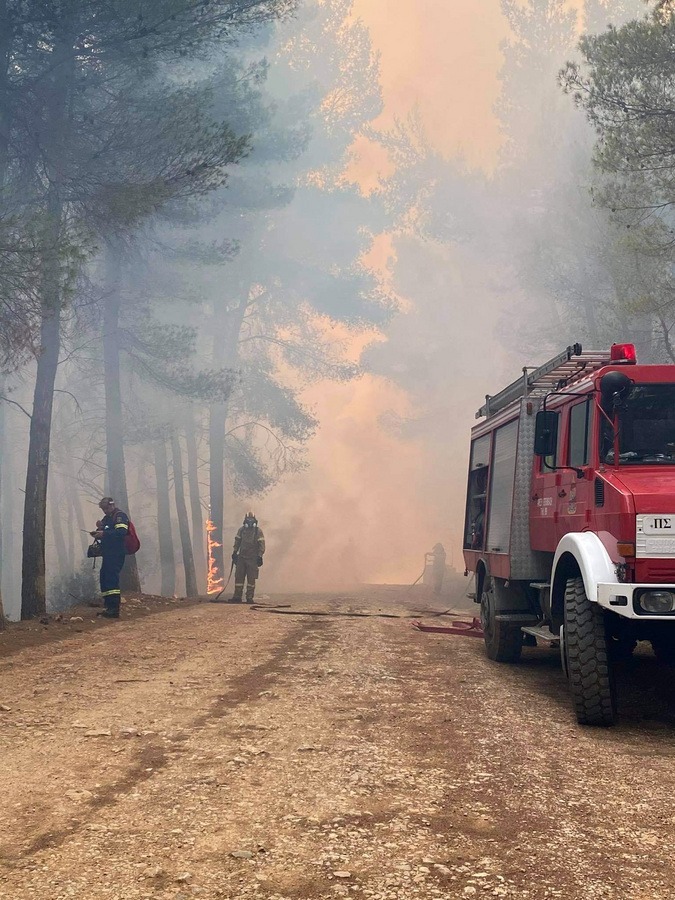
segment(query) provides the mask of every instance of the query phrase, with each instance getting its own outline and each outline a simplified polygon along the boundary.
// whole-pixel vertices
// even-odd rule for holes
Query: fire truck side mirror
[[[558,420],[558,413],[551,411],[546,411],[542,410],[537,413],[536,418],[535,428],[534,451],[535,455],[546,457],[555,455],[557,444]]]
[[[600,389],[603,409],[608,413],[612,413],[626,399],[628,392],[634,383],[628,376],[621,372],[615,372],[606,373],[600,381]]]

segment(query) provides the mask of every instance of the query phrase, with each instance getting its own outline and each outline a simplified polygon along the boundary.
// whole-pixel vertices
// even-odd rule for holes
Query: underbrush
[[[85,605],[98,597],[98,572],[93,569],[91,559],[83,562],[77,571],[56,577],[50,583],[47,596],[47,607],[50,612],[59,612],[76,605]]]

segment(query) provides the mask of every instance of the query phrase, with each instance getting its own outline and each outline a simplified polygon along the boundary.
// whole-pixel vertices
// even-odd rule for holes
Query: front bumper
[[[600,606],[626,618],[643,621],[671,621],[675,623],[675,611],[667,614],[655,614],[637,610],[636,596],[643,591],[669,591],[675,593],[675,584],[638,584],[613,582],[615,583],[597,583],[597,601]]]

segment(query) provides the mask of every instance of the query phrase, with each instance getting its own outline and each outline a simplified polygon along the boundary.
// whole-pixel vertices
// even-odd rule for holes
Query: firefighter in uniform
[[[441,543],[437,543],[432,550],[432,567],[434,592],[437,596],[441,594],[443,582],[445,574],[446,558],[446,553]]]
[[[119,584],[120,574],[126,558],[125,540],[129,529],[129,517],[117,507],[112,497],[105,497],[98,503],[105,516],[97,524],[97,530],[91,534],[101,542],[102,562],[100,573],[100,588],[104,603],[104,610],[100,615],[107,618],[119,618],[120,613],[121,593]]]
[[[259,569],[263,564],[263,558],[265,551],[265,541],[264,536],[253,513],[248,511],[244,519],[243,525],[239,529],[235,537],[232,556],[232,560],[235,565],[235,583],[234,596],[227,602],[236,603],[241,603],[243,599],[244,582],[246,581],[246,603],[252,603],[254,597],[256,580],[259,574]]]

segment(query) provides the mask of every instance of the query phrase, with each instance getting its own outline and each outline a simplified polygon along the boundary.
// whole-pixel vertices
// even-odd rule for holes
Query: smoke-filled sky
[[[411,582],[421,573],[425,553],[440,539],[448,550],[448,561],[462,569],[460,540],[468,426],[486,388],[482,380],[476,381],[467,370],[470,353],[458,354],[456,391],[465,396],[466,416],[448,442],[447,459],[440,464],[429,456],[423,437],[405,442],[386,432],[380,421],[383,416],[415,417],[417,412],[404,393],[382,378],[369,375],[347,385],[324,384],[312,390],[308,399],[314,404],[322,427],[310,446],[308,471],[288,480],[259,504],[262,520],[268,519],[271,532],[280,531],[279,558],[267,573],[273,583],[300,589],[356,580]],[[463,156],[469,168],[494,169],[501,139],[493,108],[499,93],[500,44],[508,34],[496,0],[397,0],[395,14],[387,0],[356,0],[355,13],[368,26],[375,49],[380,52],[384,110],[375,126],[385,129],[417,108],[435,150],[447,157]],[[382,152],[362,141],[357,143],[351,176],[357,177],[367,191],[387,164]],[[457,396],[447,396],[447,405],[435,408],[439,417],[456,415]],[[458,278],[451,262],[432,261],[445,272],[447,289]],[[504,354],[496,343],[489,356],[496,371],[504,372]],[[457,316],[458,347],[468,339]],[[315,564],[306,566],[308,546]],[[489,372],[486,384],[497,391]],[[477,388],[473,397],[466,383]]]
[[[381,54],[381,78],[385,108],[379,124],[387,128],[396,116],[402,117],[415,107],[419,108],[431,142],[438,151],[449,156],[464,155],[470,167],[494,168],[501,139],[498,122],[493,110],[500,91],[499,71],[502,61],[500,46],[509,34],[498,0],[398,0],[394,4],[386,0],[355,0],[354,11],[369,28],[374,45]],[[569,7],[581,9],[583,0],[570,0]]]
[[[504,333],[518,333],[520,319],[512,311],[521,300],[499,282],[482,279],[481,245],[470,238],[456,255],[424,242],[393,262],[396,289],[408,304],[430,311],[430,319],[399,316],[387,330],[392,349],[382,351],[390,366],[398,350],[411,350],[407,365],[421,363],[430,388],[418,409],[408,394],[381,376],[368,375],[348,385],[324,384],[310,392],[322,427],[309,449],[309,469],[280,486],[259,507],[272,528],[284,528],[283,552],[268,577],[299,588],[359,580],[411,583],[421,572],[425,552],[440,540],[448,550],[448,561],[462,570],[461,539],[469,432],[485,392],[494,393],[515,376],[522,365],[542,362],[535,350],[527,360]],[[368,26],[374,46],[380,55],[384,110],[374,126],[386,130],[413,112],[418,114],[433,152],[450,161],[460,159],[465,172],[481,170],[488,179],[495,171],[503,138],[495,108],[503,86],[499,76],[509,29],[496,0],[396,0],[395,9],[389,0],[355,0],[354,13]],[[381,173],[389,174],[385,152],[362,138],[355,145],[350,173],[367,192],[376,186]],[[409,423],[406,440],[398,438],[382,424],[399,418]],[[392,245],[382,240],[372,262],[383,267]],[[562,66],[571,48],[561,47],[552,69]],[[550,93],[569,110],[557,85],[551,82]],[[302,548],[310,547],[314,565],[303,565]],[[496,203],[491,221],[499,221],[504,211]],[[570,8],[581,9],[581,2],[570,1]],[[441,331],[446,339],[432,346]]]
[[[497,120],[491,111],[499,92],[498,72],[501,60],[500,43],[507,37],[507,29],[496,0],[396,0],[395,14],[388,0],[357,0],[354,11],[369,27],[374,45],[380,52],[385,109],[380,124],[388,126],[395,116],[405,116],[414,106],[419,108],[431,141],[439,151],[447,155],[464,154],[471,165],[493,167],[500,140]]]
[[[179,83],[195,78],[196,117],[214,115],[221,131],[186,129],[198,145],[179,160],[191,185],[196,170],[216,179],[194,182],[196,221],[170,211],[140,227],[127,248],[103,235],[101,252],[76,264],[77,302],[67,304],[55,344],[68,365],[59,367],[51,449],[49,536],[41,532],[46,497],[26,449],[49,432],[49,407],[0,438],[10,449],[3,454],[3,582],[11,613],[16,612],[21,586],[11,547],[20,545],[20,484],[24,471],[42,513],[33,520],[38,560],[47,543],[47,575],[62,601],[77,559],[76,531],[65,537],[58,512],[74,480],[88,499],[110,489],[142,525],[160,523],[139,557],[143,577],[173,592],[171,516],[157,510],[170,486],[164,453],[170,432],[173,472],[181,473],[179,433],[196,431],[200,443],[189,443],[190,499],[208,504],[219,531],[224,497],[226,546],[245,510],[254,506],[268,539],[263,589],[313,590],[371,581],[410,583],[421,573],[425,554],[440,540],[457,570],[462,568],[461,545],[469,436],[476,408],[527,365],[538,364],[564,343],[626,340],[625,298],[644,281],[616,234],[618,225],[597,201],[604,176],[593,160],[594,134],[583,108],[561,89],[560,68],[590,52],[577,46],[580,33],[602,34],[610,17],[618,25],[645,14],[644,0],[303,0],[291,16],[224,48],[223,66],[185,58],[165,85],[181,134],[193,107]],[[117,164],[130,173],[147,164],[148,191],[155,192],[154,164],[167,171],[149,138],[134,144],[136,115],[145,123],[148,82],[137,85],[130,102],[127,68],[111,63],[115,103],[129,133],[129,164],[93,151],[88,130],[69,129],[69,185],[78,185],[84,234],[116,225],[101,224],[96,196],[80,201],[81,166],[92,185],[117,183]],[[1,270],[21,284],[3,327],[14,417],[47,393],[32,365],[41,267],[31,259]],[[43,125],[15,127],[2,187],[29,227],[43,198],[25,198],[22,159],[41,159],[45,148],[24,150]],[[128,360],[115,417],[102,403],[108,377],[95,348],[103,338]],[[205,426],[213,399],[226,396],[221,366],[237,371],[226,406],[226,424],[210,416],[209,434],[227,426],[227,448],[207,440]],[[22,567],[28,615],[45,606],[27,538]],[[78,69],[82,82],[81,121],[110,91]],[[173,161],[176,151],[163,114],[151,139]],[[243,144],[222,134],[252,134],[252,151],[243,157]],[[120,420],[128,425],[126,471],[122,463]],[[122,146],[116,111],[105,122]],[[188,534],[178,488],[176,501],[183,539]],[[51,103],[47,88],[35,115],[46,115]],[[40,51],[33,60],[38,69],[51,63]],[[56,140],[50,166],[64,158]],[[208,465],[217,475],[195,485]],[[85,513],[72,505],[82,535]],[[81,33],[90,34],[85,3]],[[218,470],[222,465],[228,478],[224,493]],[[75,219],[74,242],[85,240]],[[195,507],[193,532],[203,531]],[[207,192],[222,176],[228,186]],[[9,255],[23,259],[20,241]],[[188,578],[190,549],[183,540]]]
[[[402,310],[364,357],[373,372],[346,384],[323,382],[304,393],[321,425],[308,447],[308,469],[285,480],[255,506],[270,538],[270,555],[264,581],[268,589],[309,590],[364,581],[409,584],[423,571],[424,554],[439,540],[445,545],[450,565],[463,569],[461,549],[469,436],[475,413],[487,393],[494,393],[518,375],[523,364],[534,365],[576,338],[577,323],[568,320],[556,334],[531,340],[526,302],[547,303],[544,273],[551,267],[538,248],[544,190],[553,196],[563,182],[586,210],[586,174],[581,169],[566,183],[570,161],[591,146],[585,120],[559,88],[555,75],[574,52],[574,37],[568,30],[559,49],[551,37],[536,61],[538,47],[532,47],[531,74],[516,71],[516,81],[501,82],[502,66],[514,77],[513,53],[508,59],[509,27],[495,0],[354,0],[354,15],[368,27],[374,48],[379,54],[384,109],[373,126],[385,132],[414,113],[430,146],[429,166],[422,177],[438,177],[436,219],[455,233],[408,242],[380,237],[368,262],[386,274],[402,301]],[[393,172],[385,150],[363,137],[355,142],[348,174],[368,193]],[[513,149],[510,163],[497,168],[504,141],[496,108],[503,90],[519,114],[505,116]],[[621,16],[641,15],[641,2],[625,3]],[[562,217],[578,215],[569,199],[562,201]],[[502,176],[516,157],[525,165],[513,169],[510,182]],[[551,35],[564,18],[552,13]],[[568,8],[582,10],[582,0],[570,0]],[[474,172],[483,189],[469,188]],[[605,28],[601,11],[594,27]],[[536,170],[524,156],[538,160]]]

